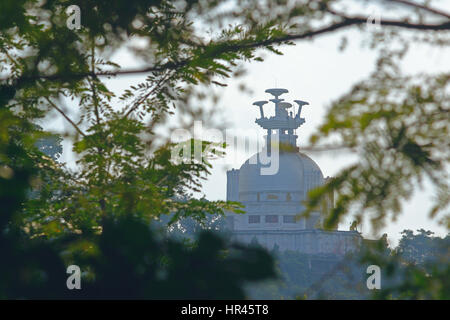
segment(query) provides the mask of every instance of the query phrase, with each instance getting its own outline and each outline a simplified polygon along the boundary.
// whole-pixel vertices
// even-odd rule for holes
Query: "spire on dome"
[[[258,125],[267,130],[267,138],[270,139],[273,130],[275,130],[275,134],[278,134],[281,142],[290,144],[295,146],[297,137],[292,131],[296,129],[305,123],[305,119],[300,117],[303,105],[309,105],[309,103],[301,100],[293,100],[298,106],[298,112],[294,115],[292,111],[288,112],[288,111],[292,106],[292,104],[288,102],[284,102],[284,99],[278,97],[285,93],[289,93],[287,89],[279,88],[266,89],[265,92],[274,96],[274,98],[269,100],[275,104],[275,115],[268,118],[264,116],[263,106],[269,102],[265,101],[257,101],[252,104],[259,106],[261,118],[254,120]]]

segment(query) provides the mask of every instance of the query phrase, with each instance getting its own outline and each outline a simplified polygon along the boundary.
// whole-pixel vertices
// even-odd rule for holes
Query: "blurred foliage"
[[[387,249],[386,241],[380,241],[375,243],[367,250],[361,253],[361,261],[365,263],[377,264],[382,270],[382,275],[381,290],[374,290],[372,297],[376,299],[437,299],[448,300],[450,296],[449,271],[450,273],[450,237],[448,234],[445,238],[435,237],[432,232],[421,229],[415,234],[410,230],[403,230],[403,235],[397,247],[392,250]],[[385,240],[388,238],[384,236]]]
[[[450,296],[449,286],[450,234],[443,238],[433,236],[433,232],[421,229],[415,234],[410,230],[404,230],[396,248],[389,249],[386,234],[378,240],[364,240],[360,251],[347,254],[345,257],[333,255],[313,255],[290,251],[279,252],[276,248],[270,252],[275,258],[277,278],[248,286],[249,296],[253,299],[369,299],[437,299],[448,300]],[[381,290],[369,290],[366,285],[366,281],[369,276],[366,272],[367,267],[374,264],[381,268]]]
[[[2,259],[9,262],[0,266],[0,298],[75,297],[80,294],[90,297],[181,297],[242,298],[244,282],[261,280],[272,275],[271,259],[262,250],[231,245],[211,233],[203,233],[187,245],[181,240],[157,237],[155,231],[146,227],[165,220],[171,229],[181,221],[206,222],[210,214],[222,216],[225,209],[242,213],[238,203],[193,198],[192,193],[200,190],[202,180],[210,173],[212,159],[223,153],[223,146],[192,140],[184,142],[194,151],[199,146],[207,155],[199,160],[193,156],[181,163],[172,161],[173,144],[165,141],[159,129],[178,108],[196,119],[205,115],[203,106],[196,110],[192,100],[205,101],[206,96],[199,87],[226,86],[228,79],[244,74],[244,63],[262,60],[263,51],[280,54],[280,46],[355,26],[367,32],[369,46],[380,53],[375,73],[334,103],[313,142],[318,143],[333,135],[338,135],[341,146],[359,150],[360,161],[311,194],[308,208],[312,211],[336,192],[336,207],[329,212],[326,227],[337,225],[355,204],[365,216],[373,213],[371,219],[376,229],[400,211],[401,201],[410,197],[414,182],[428,177],[436,188],[436,200],[430,216],[439,217],[448,226],[448,216],[443,212],[450,200],[445,168],[448,163],[448,74],[402,75],[397,66],[406,53],[409,41],[440,47],[448,45],[449,15],[426,5],[421,8],[406,1],[390,1],[389,10],[398,13],[398,20],[381,20],[382,29],[372,32],[366,27],[366,15],[347,16],[335,10],[342,8],[343,1],[212,1],[104,0],[95,2],[83,0],[2,0],[0,4],[0,240]],[[75,294],[65,288],[65,266],[82,260],[84,290]],[[116,76],[142,73],[147,76],[142,83],[124,89],[120,95],[108,88],[104,80]],[[71,140],[78,160],[76,169],[71,170],[59,161],[61,139]],[[141,70],[123,68],[112,61],[113,54],[126,47],[142,66]],[[39,127],[56,114],[61,116],[70,128],[60,136]],[[66,25],[66,7],[77,4],[81,9],[81,29],[70,30]],[[422,280],[410,286],[427,285]],[[416,30],[412,33],[402,33],[401,29]]]
[[[15,144],[14,139],[9,139],[9,144],[2,144],[2,156],[10,160],[8,167],[5,166],[0,177],[0,200],[2,204],[0,214],[0,251],[4,260],[9,262],[0,264],[0,298],[29,299],[87,299],[117,299],[160,298],[171,299],[242,299],[246,297],[243,287],[245,283],[258,281],[274,276],[272,257],[263,249],[249,248],[227,242],[214,233],[205,231],[199,234],[193,246],[188,246],[182,241],[162,236],[150,227],[146,219],[127,215],[116,218],[112,213],[103,220],[103,232],[78,234],[61,231],[56,224],[48,223],[44,229],[52,238],[51,242],[43,237],[31,238],[21,223],[14,223],[28,197],[27,193],[31,188],[30,179],[39,169],[40,163],[33,161],[22,146]],[[82,290],[68,290],[66,286],[66,265],[78,264],[83,272]],[[56,233],[62,234],[55,238]]]
[[[450,201],[447,167],[450,156],[449,124],[450,106],[448,95],[450,74],[445,74],[402,77],[398,68],[398,54],[392,54],[379,60],[377,69],[368,79],[356,84],[350,92],[334,103],[328,114],[326,122],[320,128],[320,134],[311,137],[314,142],[332,135],[340,136],[343,146],[357,149],[359,159],[358,163],[344,170],[322,187],[313,191],[310,198],[310,210],[318,205],[325,196],[331,194],[335,194],[335,207],[329,212],[325,223],[326,227],[334,227],[351,209],[358,213],[355,218],[359,222],[369,218],[377,232],[387,221],[396,219],[402,208],[402,200],[411,199],[416,183],[423,183],[424,178],[428,178],[435,188],[436,200],[429,214],[432,219],[439,215],[443,224],[447,226],[449,216],[444,212]]]

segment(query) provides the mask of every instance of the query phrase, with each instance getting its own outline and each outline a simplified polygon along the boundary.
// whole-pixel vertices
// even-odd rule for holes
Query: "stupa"
[[[240,168],[227,171],[227,200],[241,202],[244,206],[245,214],[227,213],[227,224],[235,240],[246,243],[256,241],[261,245],[269,249],[276,247],[280,250],[292,250],[310,254],[326,254],[343,255],[350,251],[356,251],[363,239],[357,231],[325,231],[321,229],[322,217],[321,212],[314,212],[307,218],[301,217],[301,213],[305,210],[303,202],[307,197],[310,190],[323,184],[325,180],[320,167],[297,146],[297,139],[296,130],[305,123],[305,119],[301,117],[302,108],[310,103],[300,100],[294,100],[295,106],[279,97],[289,90],[278,88],[265,90],[274,97],[270,101],[274,104],[275,110],[274,115],[269,117],[264,114],[264,107],[269,101],[257,101],[252,104],[260,109],[260,117],[254,121],[266,131],[265,144],[262,150],[245,161]],[[333,199],[329,199],[329,206],[333,206]]]

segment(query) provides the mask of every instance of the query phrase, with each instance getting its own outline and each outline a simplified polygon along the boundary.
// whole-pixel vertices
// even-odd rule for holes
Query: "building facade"
[[[298,148],[296,130],[306,121],[301,116],[302,107],[309,103],[299,100],[294,101],[298,106],[297,110],[289,112],[293,105],[278,97],[288,91],[284,89],[269,89],[265,92],[274,96],[270,101],[274,103],[275,111],[274,115],[270,117],[264,116],[264,106],[269,101],[258,101],[253,104],[260,108],[260,118],[254,121],[266,130],[265,144],[262,150],[250,158],[238,169],[232,169],[227,172],[227,200],[241,202],[244,206],[245,214],[227,213],[227,222],[234,239],[246,243],[256,241],[261,245],[269,249],[277,247],[281,250],[292,250],[310,254],[327,254],[342,255],[355,250],[361,245],[362,238],[357,231],[325,231],[320,228],[321,222],[321,212],[313,212],[308,218],[300,217],[305,208],[303,204],[310,190],[323,184],[325,180],[318,165]],[[332,198],[328,204],[332,206]]]

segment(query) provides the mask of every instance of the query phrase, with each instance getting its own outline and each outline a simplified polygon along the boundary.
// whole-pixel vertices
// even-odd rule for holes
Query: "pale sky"
[[[229,88],[223,89],[223,104],[226,116],[238,128],[253,128],[257,126],[254,121],[259,115],[259,111],[252,103],[258,100],[267,100],[270,96],[263,92],[266,88],[279,87],[288,89],[290,93],[282,96],[287,101],[298,99],[307,101],[311,104],[303,108],[302,115],[307,121],[297,132],[299,136],[298,143],[300,147],[305,146],[310,136],[324,120],[325,111],[333,99],[348,91],[355,82],[364,78],[374,69],[375,53],[361,47],[358,32],[350,32],[352,41],[343,53],[336,50],[339,43],[339,36],[326,36],[312,42],[302,42],[293,47],[285,47],[283,56],[270,55],[263,63],[254,63],[248,68],[249,72],[241,81],[246,83],[254,92],[251,96],[240,93],[236,84],[232,82]],[[427,213],[430,207],[430,186],[427,182],[422,190],[417,189],[411,200],[404,206],[403,213],[397,222],[389,224],[385,230],[394,245],[398,240],[403,229],[429,229],[443,236],[448,231],[427,219]],[[442,51],[425,47],[416,48],[406,59],[405,68],[408,72],[433,71],[442,71],[450,69],[450,50]],[[355,160],[355,155],[344,152],[306,152],[319,166],[325,176],[332,176]],[[204,193],[209,200],[224,199],[226,194],[226,174],[223,166],[215,168],[211,177],[204,185]],[[363,226],[363,233],[371,238],[369,226]],[[340,226],[341,230],[348,230],[350,220]],[[238,169],[241,163],[237,163],[232,166]]]
[[[251,103],[258,100],[266,100],[271,97],[263,91],[269,88],[278,87],[289,89],[289,93],[281,96],[291,103],[295,99],[306,100],[311,104],[303,108],[302,115],[307,121],[297,132],[300,149],[306,145],[309,137],[324,120],[325,112],[331,101],[348,91],[354,83],[365,78],[373,70],[376,53],[366,48],[361,48],[361,33],[353,29],[318,38],[312,42],[297,42],[296,46],[282,46],[283,56],[267,54],[264,62],[255,62],[247,65],[247,74],[237,79],[225,80],[229,87],[213,89],[221,95],[218,106],[204,105],[207,109],[215,108],[220,117],[225,118],[229,124],[228,128],[249,129],[256,129],[255,120],[260,111]],[[430,204],[430,186],[426,183],[423,190],[416,189],[411,201],[405,204],[402,214],[397,222],[391,222],[381,233],[387,232],[392,245],[395,245],[400,237],[400,231],[407,229],[415,230],[422,228],[431,230],[440,235],[445,235],[448,231],[428,219],[427,214]],[[437,49],[422,45],[411,48],[404,64],[404,69],[407,73],[446,71],[450,70],[450,50]],[[243,154],[241,159],[227,165],[216,165],[209,179],[203,184],[203,193],[209,200],[226,199],[226,169],[237,168],[246,160]],[[306,152],[320,167],[325,177],[332,176],[355,160],[355,155],[344,152]],[[142,82],[146,75],[125,76],[106,81],[112,91],[118,95],[130,85]],[[138,63],[125,50],[121,50],[114,58],[123,68],[136,67]],[[63,119],[52,117],[52,121],[43,123],[45,127],[67,129],[67,124]],[[74,160],[69,143],[64,143],[64,153],[62,159],[72,165]],[[348,36],[349,42],[347,49],[343,52],[337,51],[340,41],[340,37],[343,33]],[[238,88],[241,82],[254,92],[250,94],[241,92]],[[363,225],[363,236],[374,237],[369,232],[371,227]],[[350,223],[346,221],[338,228],[347,231]],[[172,121],[172,126],[177,124]]]

